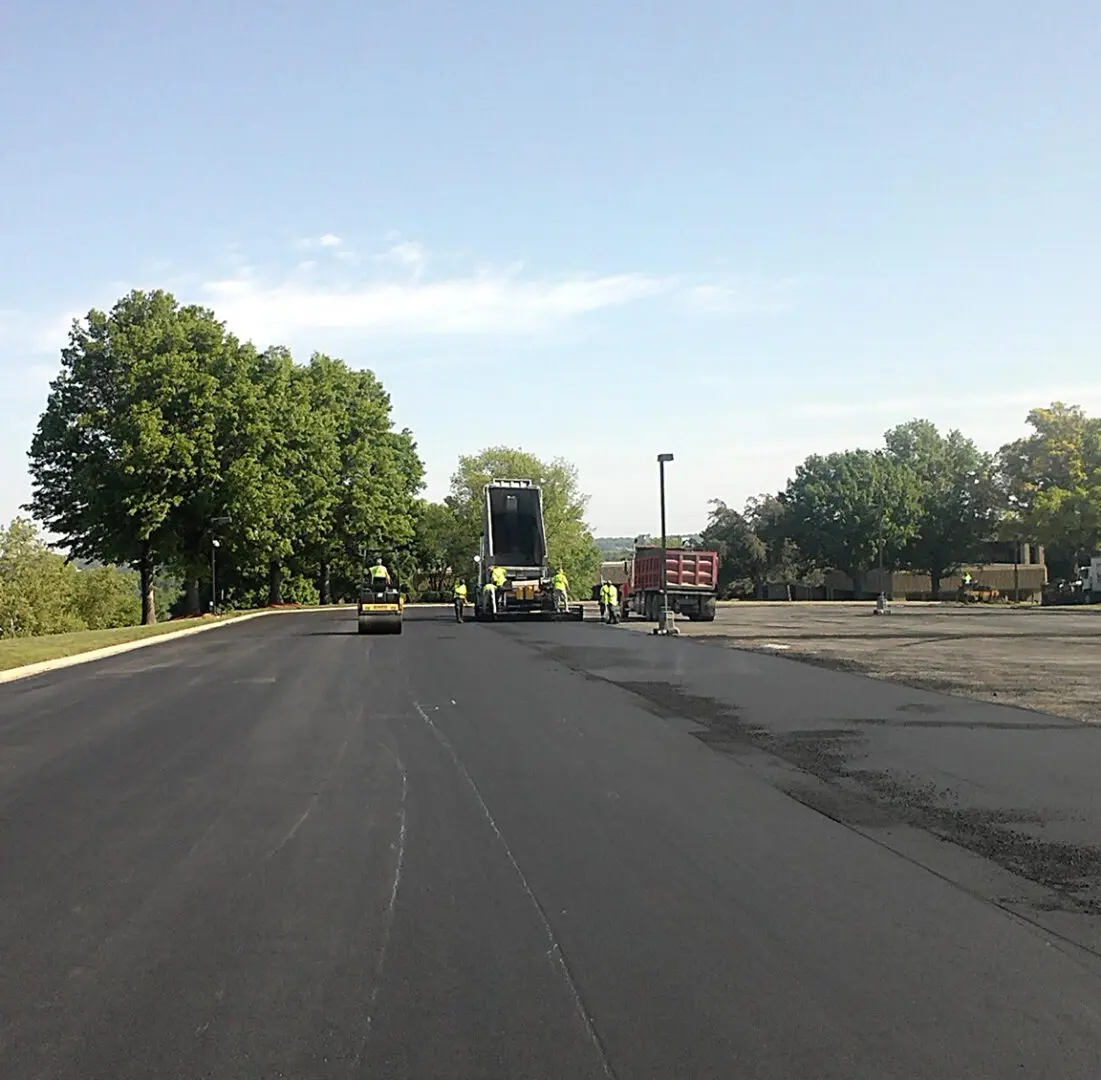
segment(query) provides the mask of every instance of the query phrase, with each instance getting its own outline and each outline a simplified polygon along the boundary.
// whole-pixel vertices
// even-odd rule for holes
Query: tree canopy
[[[826,455],[812,455],[803,462],[779,498],[784,508],[784,531],[810,564],[820,569],[838,569],[855,580],[860,572],[875,566],[882,550],[887,565],[894,565],[920,528],[921,506],[921,482],[916,473],[883,451],[856,450]]]
[[[186,608],[197,612],[201,582],[210,580],[211,550],[216,537],[228,569],[223,580],[242,596],[280,600],[283,574],[314,577],[321,599],[330,599],[335,575],[344,592],[355,583],[364,546],[385,550],[412,543],[414,525],[413,503],[424,470],[410,432],[392,429],[390,398],[374,374],[319,353],[300,366],[283,347],[260,352],[232,336],[207,308],[180,305],[169,293],[130,292],[108,314],[95,310],[74,325],[29,453],[33,496],[28,508],[75,556],[137,566],[142,578],[142,621],[156,621],[153,582],[158,567],[170,567],[188,582]]]
[[[1000,515],[1000,505],[992,455],[983,453],[956,429],[943,436],[929,420],[915,420],[893,428],[885,434],[888,457],[917,476],[920,487],[920,512],[916,528],[900,554],[900,564],[930,574],[933,596],[939,596],[941,580],[964,564],[978,558],[983,544],[994,534]]]

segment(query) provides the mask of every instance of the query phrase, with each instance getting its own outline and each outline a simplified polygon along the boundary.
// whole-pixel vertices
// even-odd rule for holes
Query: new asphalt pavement
[[[409,610],[401,637],[358,637],[351,611],[275,615],[0,687],[0,1078],[61,1080],[338,1078],[664,1078],[896,1080],[1090,1078],[1101,1076],[1101,860],[1096,777],[1101,775],[1101,730],[1032,713],[939,696],[786,660],[586,623],[456,625],[446,610]]]

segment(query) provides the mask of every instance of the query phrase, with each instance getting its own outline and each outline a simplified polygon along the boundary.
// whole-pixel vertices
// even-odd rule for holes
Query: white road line
[[[454,748],[419,703],[413,702],[414,706],[421,717],[450,755],[457,769],[473,793],[489,826],[500,843],[527,897],[535,909],[549,943],[547,955],[564,979],[576,1010],[598,1055],[605,1075],[615,1080],[615,1075],[602,1042],[599,1037],[544,908],[535,894],[489,809],[478,787],[458,756]]]

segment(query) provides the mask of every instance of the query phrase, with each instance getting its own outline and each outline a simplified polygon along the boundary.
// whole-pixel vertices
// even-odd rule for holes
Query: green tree
[[[42,543],[32,522],[25,519],[16,519],[5,529],[0,529],[0,636],[18,637],[67,632],[85,629],[85,625],[73,609],[73,585],[78,572],[60,555],[51,551]]]
[[[939,598],[941,579],[979,556],[982,543],[992,537],[998,526],[1000,501],[992,456],[982,452],[956,429],[943,436],[931,421],[918,419],[893,428],[884,435],[888,456],[917,475],[921,488],[921,508],[919,526],[901,554],[903,564],[930,574],[933,596]]]
[[[797,546],[784,534],[783,507],[776,495],[763,495],[748,500],[742,512],[735,510],[720,500],[712,500],[708,523],[700,538],[702,548],[719,551],[720,557],[720,589],[723,593],[752,591],[759,596],[768,581],[789,581],[800,575]]]
[[[309,412],[303,442],[306,449],[299,472],[301,513],[296,548],[300,558],[311,560],[317,569],[321,603],[332,602],[334,569],[346,590],[357,584],[364,550],[393,558],[395,552],[412,544],[414,528],[414,499],[423,482],[423,468],[411,432],[392,430],[390,397],[371,371],[350,369],[343,361],[315,353],[304,372]]]
[[[427,589],[440,593],[450,587],[453,577],[462,577],[468,573],[470,558],[477,548],[478,538],[476,533],[472,533],[465,521],[446,503],[435,503],[421,500],[417,507],[413,550],[417,571],[423,576]]]
[[[1088,417],[1080,407],[1056,402],[1049,407],[1033,409],[1026,418],[1033,434],[1003,446],[998,455],[999,473],[1013,520],[1009,530],[1045,544],[1052,552],[1063,551],[1071,575],[1078,562],[1101,548],[1101,419]]]
[[[141,621],[139,581],[134,573],[114,566],[98,566],[74,572],[70,590],[72,612],[84,627],[91,630],[106,629],[134,625]]]
[[[860,573],[874,566],[882,549],[886,565],[895,565],[919,528],[921,509],[921,484],[916,474],[881,451],[858,450],[808,456],[779,498],[784,508],[784,534],[799,547],[804,559],[820,570],[838,569],[856,582]]]
[[[195,354],[212,333],[207,313],[197,308],[181,309],[172,296],[160,290],[148,293],[135,291],[119,301],[108,315],[93,309],[83,322],[74,321],[62,359],[62,370],[54,381],[29,451],[33,498],[26,508],[48,527],[75,556],[138,566],[141,577],[142,622],[155,623],[154,578],[158,564],[181,555],[175,515],[206,464],[210,425],[203,412],[218,389]]]
[[[529,479],[541,487],[549,561],[567,572],[574,595],[588,594],[588,584],[597,580],[602,557],[585,519],[589,497],[581,491],[576,466],[560,457],[547,462],[520,449],[499,446],[488,448],[475,455],[460,457],[457,468],[451,479],[449,503],[463,522],[466,535],[476,538],[481,535],[482,493],[485,484],[496,478]]]

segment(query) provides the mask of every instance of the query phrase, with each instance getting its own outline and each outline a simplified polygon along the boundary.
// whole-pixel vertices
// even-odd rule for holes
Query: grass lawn
[[[187,628],[233,618],[232,614],[213,619],[209,617],[168,621],[151,626],[139,626],[22,638],[11,638],[0,640],[0,670],[7,670],[42,661],[66,657],[109,646],[157,636]]]

